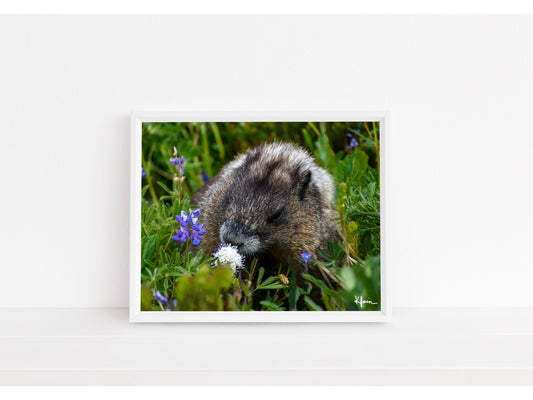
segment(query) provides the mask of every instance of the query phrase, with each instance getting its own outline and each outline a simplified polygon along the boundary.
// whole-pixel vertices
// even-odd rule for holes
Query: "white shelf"
[[[0,309],[0,384],[384,384],[533,384],[533,309],[395,309],[390,323],[317,324],[264,324],[254,323],[224,324],[129,324],[127,309]]]

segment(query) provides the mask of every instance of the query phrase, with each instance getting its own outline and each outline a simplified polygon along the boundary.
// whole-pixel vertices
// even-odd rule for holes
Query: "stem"
[[[291,271],[289,285],[289,310],[294,311],[298,310],[297,309],[296,299],[297,285],[297,281],[296,272],[293,268]]]
[[[375,121],[372,122],[374,137],[376,149],[376,157],[377,165],[378,179],[379,181],[380,171],[380,155],[379,144],[377,134],[376,125]]]
[[[372,121],[372,127],[373,125],[372,133],[370,130],[367,124],[367,122],[363,122],[363,124],[366,130],[372,139],[372,135],[373,136],[376,152],[377,170],[378,174],[378,178],[379,180],[380,164],[380,159],[379,146],[377,134],[376,125],[374,121]]]
[[[345,204],[347,197],[347,186],[344,181],[339,187],[340,188],[340,192],[338,204],[338,211],[339,219],[341,230],[340,234],[341,234],[342,243],[345,252],[347,265],[351,265],[351,257],[350,257],[352,253],[357,254],[358,252],[358,248],[356,244],[352,247],[347,239],[348,235],[347,222],[345,216]]]
[[[207,133],[205,123],[200,124],[200,131],[202,142],[203,155],[206,171],[211,178],[212,174],[212,168],[210,155],[209,148],[209,143],[207,137]]]
[[[223,143],[220,134],[217,124],[218,123],[212,122],[210,124],[212,130],[214,134],[215,140],[217,144],[220,159],[223,160],[225,159],[225,151]]]
[[[254,259],[255,263],[254,261],[253,264],[251,272],[249,277],[249,281],[252,281],[253,277],[257,264],[258,264],[257,259]]]
[[[179,180],[177,184],[178,186],[178,197],[180,205],[181,205],[182,201],[182,180]]]
[[[189,240],[188,238],[186,242],[185,257],[185,264],[187,267],[188,263],[188,259],[189,251],[188,253],[189,244]]]
[[[308,123],[313,130],[317,135],[319,137],[320,137],[320,133],[313,123],[311,122]]]
[[[194,156],[193,161],[193,163],[197,165],[196,170],[196,175],[193,175],[193,179],[197,182],[198,186],[198,187],[202,187],[204,184],[202,177],[202,168],[200,164],[200,161],[198,156]]]
[[[144,160],[142,161],[143,167],[146,173],[146,177],[148,184],[150,194],[155,205],[157,206],[159,202],[153,186],[151,175],[149,172],[148,163],[148,162]],[[149,154],[149,158],[151,157],[152,151],[152,149]]]
[[[172,233],[169,237],[169,239],[168,239],[166,244],[164,248],[164,251],[166,251],[169,244],[172,238]]]
[[[317,261],[315,261],[315,263],[324,279],[324,281],[329,287],[329,288],[333,290],[333,286],[331,285],[330,278],[326,275],[325,271],[328,271],[326,267],[321,262]]]
[[[170,180],[172,180],[172,175],[165,171],[157,167],[153,167],[154,171],[156,172],[160,175]]]

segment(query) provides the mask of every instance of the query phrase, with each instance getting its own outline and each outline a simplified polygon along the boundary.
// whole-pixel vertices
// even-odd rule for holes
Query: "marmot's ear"
[[[305,197],[307,193],[311,180],[312,174],[311,170],[305,170],[304,172],[300,174],[300,180],[298,186],[298,191],[300,200],[304,200]]]

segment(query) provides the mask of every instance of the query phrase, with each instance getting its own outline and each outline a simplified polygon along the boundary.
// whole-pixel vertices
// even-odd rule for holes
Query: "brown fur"
[[[317,166],[311,156],[301,148],[288,143],[278,142],[263,144],[227,164],[194,196],[193,201],[201,210],[199,222],[204,224],[206,232],[199,246],[205,253],[212,254],[221,242],[235,243],[249,260],[255,256],[258,260],[258,267],[264,267],[270,274],[277,274],[279,266],[283,265],[282,273],[287,273],[287,266],[296,270],[299,284],[305,283],[299,274],[306,272],[321,278],[321,273],[304,262],[300,254],[307,252],[316,260],[319,255],[319,250],[326,251],[327,242],[340,239],[339,228],[335,220],[336,215],[331,206],[333,198],[333,180],[325,170]]]

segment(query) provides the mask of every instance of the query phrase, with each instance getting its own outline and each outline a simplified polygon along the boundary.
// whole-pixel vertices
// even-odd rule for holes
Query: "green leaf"
[[[347,267],[343,267],[340,272],[341,284],[347,291],[351,291],[355,288],[356,284],[356,278],[352,268]]]
[[[368,166],[368,157],[363,151],[356,150],[354,153],[349,155],[343,160],[337,164],[336,173],[336,182],[347,182],[348,187],[359,186],[363,185],[362,179],[366,174]]]
[[[256,289],[264,290],[277,289],[281,289],[285,287],[283,284],[279,283],[273,283],[275,284],[266,285],[259,287]]]
[[[158,181],[157,182],[157,183],[164,191],[170,195],[172,194],[172,190],[162,182]],[[161,198],[163,198],[162,196]]]
[[[212,158],[210,154],[209,147],[209,141],[207,135],[206,126],[202,123],[200,126],[201,140],[202,144],[203,158],[203,163],[204,161],[206,171],[209,176],[213,176],[212,163]]]
[[[153,235],[145,236],[141,241],[141,268],[146,268],[146,260],[151,260],[155,257],[156,245],[157,235]]]
[[[305,302],[308,306],[310,310],[317,311],[323,311],[323,309],[318,305],[310,298],[307,296],[305,296],[304,299]]]
[[[217,143],[217,148],[219,152],[219,156],[222,161],[225,157],[225,151],[223,143],[221,137],[220,132],[218,128],[217,123],[211,122],[210,125],[212,131],[213,131],[215,139],[216,145]]]
[[[324,281],[318,279],[311,275],[307,274],[302,274],[302,277],[310,281],[317,286],[322,289],[326,291],[330,290],[329,289]]]
[[[297,302],[299,297],[299,293],[297,289],[298,289],[296,281],[296,272],[293,268],[291,271],[291,276],[289,286],[289,309],[292,310],[296,310],[297,308]]]
[[[310,134],[309,134],[308,130],[304,128],[302,131],[303,136],[306,144],[309,149],[313,153],[315,153],[316,152],[315,147]]]
[[[264,272],[265,272],[263,267],[262,266],[259,270],[257,281],[257,283],[258,287],[261,283],[262,277],[263,279]]]
[[[272,302],[267,300],[264,300],[259,303],[268,309],[276,311],[282,311],[286,310],[282,307]]]
[[[335,155],[329,144],[329,139],[327,135],[320,135],[316,143],[316,147],[317,147],[316,151],[318,155],[319,159],[322,163],[324,167],[328,168],[334,166]]]
[[[141,285],[141,311],[152,311],[152,306],[154,299],[152,292],[152,290],[147,286],[143,285],[142,287]]]
[[[279,278],[276,276],[270,276],[263,282],[257,285],[256,289],[259,290],[277,289],[284,288],[284,287],[285,286],[280,283],[279,282]]]

